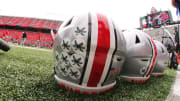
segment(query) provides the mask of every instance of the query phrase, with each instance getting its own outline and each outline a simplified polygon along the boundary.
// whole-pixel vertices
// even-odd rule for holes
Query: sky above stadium
[[[151,8],[154,7],[158,10],[171,10],[173,18],[173,20],[177,20],[176,11],[176,10],[171,4],[171,0],[0,0],[0,15],[14,16],[27,17],[43,18],[47,19],[64,20],[72,16],[80,13],[91,12],[97,12],[105,14],[114,20],[114,22],[118,24],[118,26],[122,29],[129,29],[136,28],[140,27],[139,20],[140,17],[150,13]]]

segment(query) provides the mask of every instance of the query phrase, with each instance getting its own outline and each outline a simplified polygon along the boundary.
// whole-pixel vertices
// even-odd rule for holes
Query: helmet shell
[[[157,58],[154,69],[152,73],[153,76],[162,76],[163,74],[163,72],[168,65],[169,59],[169,55],[166,47],[160,42],[156,40],[153,41],[155,42],[157,49]]]
[[[150,74],[154,68],[154,67],[156,60],[157,54],[157,50],[155,45],[151,37],[146,34],[146,33],[139,30],[128,30],[130,31],[126,31],[123,33],[125,37],[126,41],[126,46],[127,50],[126,59],[123,67],[121,73],[120,71],[120,76],[126,80],[132,82],[144,82],[148,80],[150,76]]]
[[[84,14],[72,17],[72,18],[62,24],[62,25],[59,29],[58,33],[55,37],[54,42],[54,48],[55,66],[54,64],[55,77],[58,82],[59,83],[66,88],[78,92],[87,94],[92,94],[106,91],[112,88],[116,83],[115,79],[117,75],[118,75],[125,60],[126,44],[124,37],[122,33],[113,22],[113,21],[104,15],[99,13],[95,14],[87,13],[89,14]]]
[[[163,29],[162,43],[167,49],[169,53],[172,53],[175,49],[175,41],[172,35],[167,29]]]

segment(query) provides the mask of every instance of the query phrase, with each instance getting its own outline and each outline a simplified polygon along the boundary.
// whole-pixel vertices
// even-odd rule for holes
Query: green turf
[[[6,53],[0,50],[0,101],[17,101],[73,101],[163,101],[167,96],[170,90],[172,84],[174,80],[176,73],[174,70],[166,69],[163,77],[157,78],[152,76],[149,81],[143,84],[139,84],[131,83],[118,79],[115,88],[114,88],[108,92],[96,95],[88,95],[78,94],[74,92],[66,90],[58,85],[53,76],[53,51],[44,51],[21,48],[13,47],[10,51]]]

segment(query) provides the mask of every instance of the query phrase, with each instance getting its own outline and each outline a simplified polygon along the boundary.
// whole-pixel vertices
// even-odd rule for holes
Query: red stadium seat
[[[45,29],[52,30],[50,29],[56,30],[60,27],[61,21],[50,20],[44,19],[30,18],[22,17],[4,16],[0,16],[0,26],[10,26],[13,28],[11,29],[0,29],[0,38],[5,38],[6,41],[15,43],[19,43],[21,42],[22,32],[25,32],[22,30],[15,30],[16,26],[19,27],[24,28],[22,27],[29,28],[34,28],[39,30],[40,31],[40,29]],[[52,37],[50,33],[42,33],[41,31],[41,39],[39,35],[40,32],[34,32],[29,30],[24,31],[28,34],[27,35],[27,38],[25,42],[25,45],[38,46],[38,40],[40,40],[40,47],[45,47],[52,48],[52,44],[53,42]],[[8,32],[9,33],[5,35],[6,32]]]

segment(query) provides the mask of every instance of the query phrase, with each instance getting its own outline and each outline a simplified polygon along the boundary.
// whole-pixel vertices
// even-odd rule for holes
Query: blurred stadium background
[[[50,33],[51,30],[53,30],[54,34],[56,34],[58,29],[62,23],[64,21],[56,20],[44,19],[28,17],[20,17],[12,16],[0,15],[0,38],[1,38],[7,42],[10,43],[15,43],[16,45],[20,45],[23,32],[26,32],[27,36],[27,38],[24,44],[27,46],[43,48],[47,48],[52,49],[53,43],[52,37]],[[173,21],[173,18],[170,10],[163,10],[165,11],[159,10],[159,12],[156,8],[152,7],[150,13],[146,15],[139,18],[140,26],[138,29],[145,31],[147,33],[155,39],[161,41],[162,41],[162,37],[164,33],[162,29],[164,28],[168,30],[172,35],[173,37],[174,30],[173,30],[176,25],[178,28],[178,23],[179,25],[180,21]],[[125,30],[123,29],[122,29],[123,31]]]
[[[40,48],[52,48],[52,37],[50,33],[51,30],[55,31],[54,32],[55,35],[56,33],[62,22],[62,21],[53,20],[45,19],[32,18],[24,17],[6,16],[2,16],[1,14],[0,19],[0,38],[1,38],[9,43],[13,43],[20,44],[23,32],[26,32],[27,36],[27,38],[24,44],[27,46],[31,46],[36,47],[38,46],[38,39],[40,42]]]

